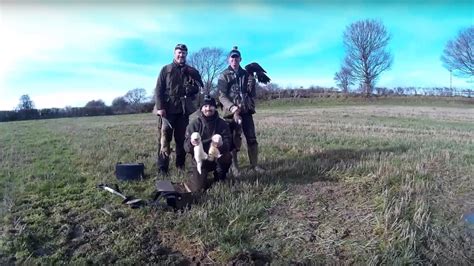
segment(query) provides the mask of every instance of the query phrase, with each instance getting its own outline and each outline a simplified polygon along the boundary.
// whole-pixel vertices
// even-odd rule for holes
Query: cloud
[[[63,107],[67,105],[74,106],[84,106],[88,101],[101,99],[107,104],[111,104],[112,100],[117,97],[122,96],[129,90],[136,88],[144,88],[150,97],[152,95],[156,80],[156,74],[138,73],[133,73],[129,71],[119,71],[107,69],[88,67],[77,71],[74,77],[67,76],[50,80],[46,80],[37,84],[33,80],[24,83],[25,88],[34,87],[34,90],[20,91],[21,94],[28,94],[35,103],[38,108],[57,107]],[[20,95],[15,94],[20,92],[17,89],[14,94],[8,93],[10,102],[0,102],[0,109],[10,108],[6,103],[17,103]]]
[[[392,88],[395,87],[423,87],[427,88],[436,87],[450,87],[450,75],[447,70],[440,68],[431,68],[419,69],[414,68],[410,69],[404,69],[404,70],[382,73],[380,78],[377,83],[376,86]],[[464,89],[473,88],[473,84],[467,79],[456,78],[453,75],[452,80],[452,86],[456,88],[460,88]]]
[[[318,76],[314,75],[313,77],[309,76],[283,76],[285,77],[280,76],[272,79],[272,83],[278,84],[280,87],[287,88],[298,88],[302,87],[307,88],[311,86],[334,87],[335,85],[334,81],[331,77],[323,76]]]
[[[153,13],[146,5],[128,9],[111,7],[107,9],[98,7],[90,7],[78,5],[16,5],[12,4],[2,6],[2,14],[0,28],[2,34],[0,71],[9,73],[13,70],[21,68],[23,63],[33,61],[48,62],[63,61],[65,57],[70,61],[84,61],[109,60],[114,57],[110,47],[121,40],[134,39],[146,39],[158,49],[169,49],[169,43],[165,40],[155,41],[174,30],[170,26],[176,20],[176,16],[159,10]],[[142,15],[137,17],[137,12]]]
[[[298,56],[302,56],[318,52],[319,48],[317,40],[305,40],[292,45],[288,46],[274,55],[274,57],[283,59],[286,58],[290,58]]]
[[[86,91],[92,91],[86,94],[80,89],[76,89],[76,91],[55,92],[36,95],[30,95],[30,98],[35,102],[35,107],[39,109],[44,108],[49,108],[54,107],[59,108],[63,108],[67,106],[78,107],[85,106],[86,103],[92,100],[103,100],[106,104],[110,104],[114,98],[118,96],[115,92],[103,91],[103,88],[92,88],[88,87]],[[64,104],[58,104],[57,98],[60,98]]]
[[[0,110],[11,109],[18,103],[19,96],[28,93],[39,108],[69,105],[83,105],[84,101],[105,97],[104,101],[124,94],[128,90],[138,87],[153,88],[160,65],[170,60],[172,54],[161,62],[150,62],[146,65],[122,61],[118,55],[131,48],[126,45],[121,48],[118,44],[141,39],[157,51],[164,50],[169,53],[170,48],[175,44],[173,40],[161,41],[162,37],[174,31],[169,26],[176,20],[174,14],[165,14],[165,11],[152,11],[144,5],[130,13],[131,8],[123,9],[89,7],[78,5],[2,5],[2,16],[0,20],[0,30],[2,37],[0,44],[0,92]],[[74,96],[69,97],[64,94],[65,89]]]
[[[281,49],[268,57],[278,59],[290,59],[300,57],[304,57],[308,55],[317,55],[335,47],[340,47],[342,43],[342,34],[345,24],[345,20],[338,20],[336,21],[326,14],[318,16],[318,20],[310,19],[310,11],[305,12],[299,11],[294,14],[296,17],[300,16],[307,19],[301,19],[290,27],[286,28],[285,31],[280,34],[281,41],[283,44]]]
[[[76,16],[60,13],[56,13],[46,14],[44,9],[40,9],[34,12],[29,9],[19,11],[17,10],[8,10],[2,18],[1,30],[2,34],[2,39],[0,52],[1,54],[0,72],[4,75],[0,79],[5,80],[9,74],[16,72],[20,72],[27,66],[39,63],[49,63],[53,64],[67,59],[69,61],[89,61],[104,60],[108,58],[107,48],[110,43],[119,38],[124,38],[133,35],[133,33],[118,29],[112,25],[97,24],[92,22],[88,22]]]

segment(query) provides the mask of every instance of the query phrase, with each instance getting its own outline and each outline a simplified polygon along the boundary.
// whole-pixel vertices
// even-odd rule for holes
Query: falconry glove
[[[185,82],[184,86],[185,88],[185,95],[187,96],[191,96],[196,94],[199,93],[199,88],[198,83],[193,79],[188,80],[190,81]]]
[[[248,84],[247,83],[248,88],[247,86],[247,91],[249,92],[253,91],[253,88],[254,90],[256,84],[256,80],[253,74],[254,73],[249,73]]]

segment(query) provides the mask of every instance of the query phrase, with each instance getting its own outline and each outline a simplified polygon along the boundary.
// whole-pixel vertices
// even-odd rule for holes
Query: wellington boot
[[[264,173],[265,171],[266,170],[259,166],[258,165],[258,144],[254,144],[250,146],[248,146],[248,154],[251,167],[250,171],[254,171],[260,174]]]
[[[232,157],[231,172],[234,177],[239,177],[241,173],[240,172],[238,160],[238,155],[236,150],[232,151]]]

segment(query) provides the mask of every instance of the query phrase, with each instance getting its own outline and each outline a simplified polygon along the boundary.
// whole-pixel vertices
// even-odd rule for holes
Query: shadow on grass
[[[364,160],[371,160],[382,161],[387,154],[400,154],[405,152],[410,148],[405,145],[391,147],[360,149],[335,149],[304,156],[285,156],[289,159],[280,159],[272,161],[266,161],[260,165],[267,170],[265,174],[261,175],[254,173],[250,173],[241,179],[254,180],[257,178],[262,181],[267,182],[273,182],[278,181],[284,183],[305,184],[320,181],[338,181],[337,173],[351,169],[352,172],[356,173],[360,172],[361,174],[372,171],[369,166],[358,164]]]

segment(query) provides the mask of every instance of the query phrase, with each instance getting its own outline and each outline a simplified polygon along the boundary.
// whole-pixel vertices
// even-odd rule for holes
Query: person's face
[[[234,55],[234,56],[229,57],[228,62],[229,60],[229,64],[233,69],[237,69],[239,66],[241,61],[241,57],[237,56]]]
[[[209,117],[213,116],[215,114],[216,108],[215,106],[207,104],[206,104],[202,106],[201,110],[204,115],[204,116]]]
[[[184,64],[186,61],[187,51],[179,50],[181,49],[176,49],[174,52],[174,61],[178,63],[179,64]]]

